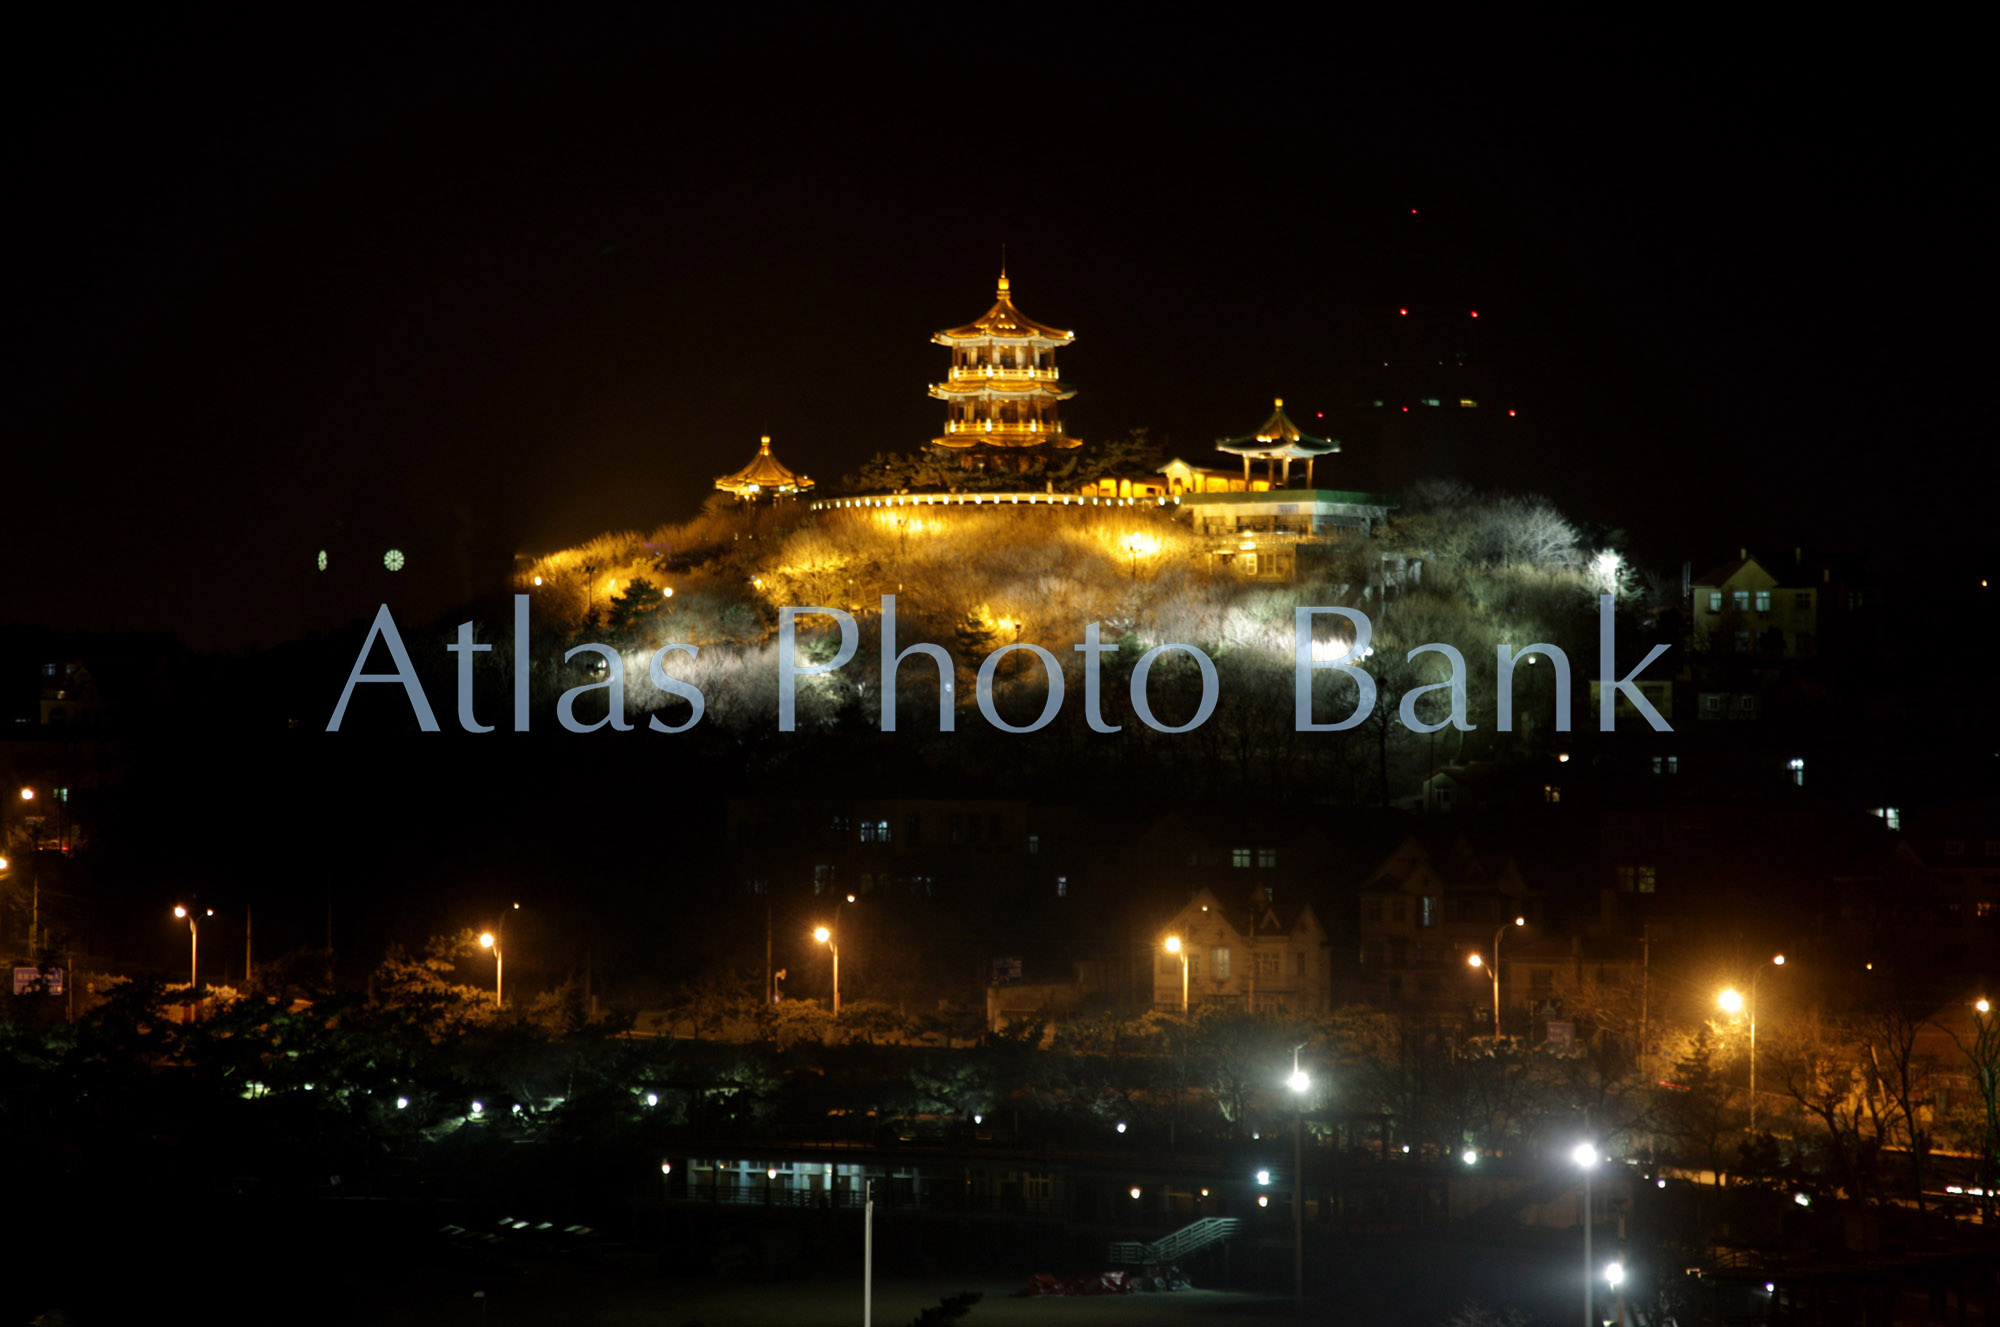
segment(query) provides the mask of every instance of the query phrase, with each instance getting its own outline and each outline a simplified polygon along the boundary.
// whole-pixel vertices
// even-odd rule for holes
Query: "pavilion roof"
[[[1304,433],[1285,413],[1283,399],[1279,398],[1274,401],[1274,412],[1253,435],[1218,440],[1215,447],[1219,450],[1247,456],[1307,458],[1336,453],[1340,450],[1340,442]]]
[[[813,481],[790,470],[772,455],[769,435],[760,439],[760,452],[747,466],[732,474],[720,477],[714,482],[717,488],[725,491],[743,493],[811,489]]]
[[[996,303],[978,319],[964,326],[936,333],[933,338],[935,343],[946,344],[961,340],[982,340],[994,338],[1019,340],[1036,339],[1058,342],[1072,341],[1075,333],[1041,324],[1021,314],[1012,304],[1009,279],[1002,273],[998,282]]]

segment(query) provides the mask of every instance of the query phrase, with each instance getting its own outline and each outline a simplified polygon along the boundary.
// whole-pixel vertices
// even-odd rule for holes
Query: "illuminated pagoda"
[[[772,455],[770,436],[761,437],[759,454],[743,470],[715,479],[715,487],[748,502],[763,497],[795,496],[812,488],[814,482],[808,477],[793,473]]]
[[[1250,486],[1250,467],[1252,459],[1264,459],[1267,464],[1267,479],[1273,487],[1289,487],[1291,462],[1303,458],[1307,467],[1307,488],[1313,487],[1313,462],[1319,456],[1340,453],[1340,442],[1306,434],[1285,414],[1283,398],[1274,400],[1274,412],[1252,436],[1217,440],[1217,450],[1238,454],[1243,457],[1245,488]]]
[[[933,447],[958,453],[966,467],[1025,471],[1052,451],[1077,448],[1081,441],[1064,433],[1056,405],[1075,393],[1062,387],[1054,350],[1072,343],[1075,333],[1042,325],[1020,313],[1012,303],[1009,280],[1002,270],[995,304],[974,323],[934,334],[933,342],[953,349],[948,381],[931,386],[929,394],[949,404],[945,435],[931,439]]]

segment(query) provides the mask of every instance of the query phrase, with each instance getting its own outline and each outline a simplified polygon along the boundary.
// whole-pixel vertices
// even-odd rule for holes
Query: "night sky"
[[[1090,439],[1144,425],[1189,458],[1260,423],[1274,394],[1336,431],[1367,311],[1392,303],[1474,307],[1522,411],[1510,486],[1549,493],[1576,519],[1630,528],[1641,561],[1706,564],[1749,545],[1979,541],[1990,496],[1987,122],[1973,45],[1942,33],[1707,23],[1530,29],[1503,8],[1471,24],[1440,10],[1392,33],[1341,9],[1080,12],[957,6],[907,12],[676,5],[645,16],[409,11],[377,21],[340,9],[195,14],[45,10],[9,44],[8,487],[0,621],[176,631],[202,649],[272,642],[320,625],[301,592],[327,530],[419,525],[454,561],[445,596],[487,588],[513,553],[683,517],[770,432],[784,461],[826,483],[878,452],[919,447],[944,415],[924,394],[947,360],[927,337],[988,307],[1003,243],[1022,310],[1079,335],[1063,359],[1071,430]]]

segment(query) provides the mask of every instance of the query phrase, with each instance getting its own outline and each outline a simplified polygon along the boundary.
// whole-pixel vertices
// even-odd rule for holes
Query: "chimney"
[[[1795,546],[1795,568],[1802,567],[1802,546]]]
[[[1748,560],[1748,554],[1747,547],[1739,547],[1739,560]]]

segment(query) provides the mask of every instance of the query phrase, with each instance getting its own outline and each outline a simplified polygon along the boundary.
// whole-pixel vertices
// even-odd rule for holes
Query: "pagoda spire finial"
[[[768,456],[770,453],[771,439],[769,435],[762,435],[760,441],[760,455]]]
[[[1002,248],[998,290],[999,297],[1007,298],[1010,288],[1010,284],[1006,271],[1006,246],[1003,241]]]

